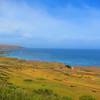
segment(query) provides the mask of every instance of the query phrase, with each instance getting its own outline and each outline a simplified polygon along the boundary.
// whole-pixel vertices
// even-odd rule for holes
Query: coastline
[[[17,47],[16,49],[12,49],[7,51],[7,49],[3,50],[5,51],[4,53],[2,49],[2,52],[0,52],[4,54],[0,54],[2,56],[9,57],[13,57],[21,59],[30,60],[37,61],[52,62],[58,62],[70,65],[75,67],[76,66],[93,66],[100,67],[100,60],[99,62],[100,56],[100,50],[73,50],[75,49],[71,50],[67,49],[62,50],[56,49],[36,49],[32,48],[34,49],[26,48],[22,49],[22,48],[17,50]]]
[[[96,66],[90,66],[86,65],[88,66],[76,65],[72,66],[68,64],[65,64],[61,62],[51,62],[47,61],[35,60],[30,60],[24,59],[13,57],[5,57],[1,56],[0,59],[4,59],[7,60],[7,59],[11,60],[15,59],[13,60],[17,60],[29,62],[35,62],[39,63],[37,62],[46,63],[55,63],[62,64],[66,67],[69,66],[73,68],[78,68],[76,69],[81,68],[85,67],[84,68],[92,69],[92,70],[96,68],[99,69],[100,69],[100,65]]]

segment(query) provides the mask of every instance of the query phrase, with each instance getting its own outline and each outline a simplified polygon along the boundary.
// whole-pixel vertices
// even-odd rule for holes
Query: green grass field
[[[91,68],[87,67],[81,68],[83,67],[76,67],[73,69],[68,67],[68,69],[64,64],[58,63],[39,62],[36,62],[20,60],[13,58],[5,58],[1,57],[0,60],[0,100],[100,100],[100,68],[92,67]]]

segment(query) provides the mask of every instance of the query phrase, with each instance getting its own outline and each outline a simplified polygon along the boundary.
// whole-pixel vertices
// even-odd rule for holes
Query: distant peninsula
[[[25,47],[18,46],[16,45],[12,45],[0,44],[0,50],[3,50],[8,49],[6,50],[11,49],[23,49]]]

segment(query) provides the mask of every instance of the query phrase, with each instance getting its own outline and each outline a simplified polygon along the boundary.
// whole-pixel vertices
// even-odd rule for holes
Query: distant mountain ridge
[[[6,49],[22,49],[23,47],[15,45],[6,45],[0,44],[0,48],[1,50]]]

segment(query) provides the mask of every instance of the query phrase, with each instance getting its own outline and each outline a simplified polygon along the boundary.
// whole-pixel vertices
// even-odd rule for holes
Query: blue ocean
[[[0,54],[0,56],[9,57],[17,58],[22,59],[28,60],[39,61],[55,62],[58,62],[66,64],[73,66],[100,66],[100,50],[84,50],[80,49],[82,50],[74,49],[33,49],[23,48],[25,49],[17,50],[8,50],[8,52],[4,54]]]

